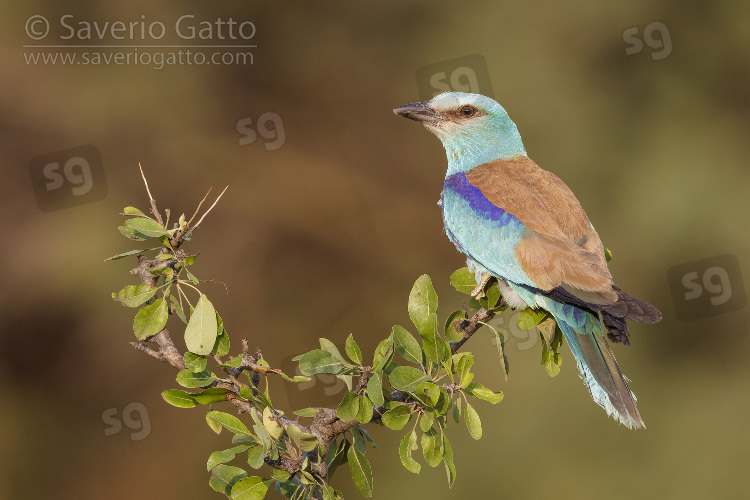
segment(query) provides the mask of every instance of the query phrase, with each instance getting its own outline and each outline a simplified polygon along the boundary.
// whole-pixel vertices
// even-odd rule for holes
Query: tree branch
[[[151,210],[159,224],[163,224],[162,218],[158,210],[156,205],[156,201],[153,197],[151,193],[144,173],[141,165],[139,162],[139,167],[149,198],[151,206]]]
[[[460,322],[456,330],[464,332],[464,337],[459,341],[450,343],[452,354],[455,354],[483,325],[495,317],[498,312],[481,308],[469,319],[468,317],[463,320],[458,319],[453,322]],[[494,307],[497,308],[507,304],[502,296]]]

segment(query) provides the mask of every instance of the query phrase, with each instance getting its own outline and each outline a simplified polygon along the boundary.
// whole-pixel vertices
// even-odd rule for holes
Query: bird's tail
[[[618,421],[628,427],[637,429],[645,426],[636,405],[636,398],[627,385],[626,379],[620,370],[604,336],[598,316],[591,312],[572,305],[555,302],[554,306],[550,308],[575,358],[582,377],[595,402],[601,406]]]
[[[613,342],[620,343],[627,346],[630,345],[629,336],[630,336],[628,327],[626,320],[648,323],[654,323],[660,321],[662,317],[661,313],[656,307],[645,301],[631,296],[614,285],[613,290],[617,293],[618,299],[615,303],[609,306],[605,307],[601,310],[602,318],[605,326],[608,331],[608,336]]]

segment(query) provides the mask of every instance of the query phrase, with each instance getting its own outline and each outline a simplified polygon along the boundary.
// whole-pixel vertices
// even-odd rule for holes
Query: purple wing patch
[[[512,221],[519,222],[517,218],[504,210],[496,206],[485,197],[481,190],[473,185],[468,181],[464,172],[459,172],[446,178],[444,188],[452,191],[468,202],[471,208],[478,214],[488,220],[498,221],[502,220],[504,225]]]

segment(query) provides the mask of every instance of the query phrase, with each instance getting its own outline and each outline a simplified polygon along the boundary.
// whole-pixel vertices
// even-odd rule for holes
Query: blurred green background
[[[208,487],[205,461],[212,450],[230,447],[227,432],[217,437],[206,426],[201,409],[181,410],[162,402],[160,391],[176,387],[172,368],[131,349],[133,312],[112,301],[109,294],[133,282],[134,259],[103,263],[106,257],[135,247],[117,232],[122,206],[148,207],[137,164],[142,164],[159,207],[190,215],[208,187],[230,188],[185,249],[202,252],[194,270],[199,278],[225,282],[205,287],[236,345],[246,335],[273,365],[288,365],[291,356],[315,347],[321,335],[341,344],[350,332],[369,351],[398,323],[408,327],[407,298],[414,279],[425,272],[433,277],[444,315],[461,306],[463,296],[451,289],[447,277],[464,262],[443,233],[438,201],[446,163],[440,142],[414,123],[393,116],[392,107],[419,100],[418,68],[475,54],[483,55],[494,95],[518,125],[531,158],[557,174],[575,191],[614,259],[609,266],[618,286],[661,307],[665,319],[657,325],[631,325],[632,348],[613,347],[622,369],[629,376],[648,430],[633,432],[617,424],[592,402],[565,347],[562,373],[552,380],[539,365],[541,346],[530,339],[509,339],[510,377],[506,384],[487,334],[475,337],[466,347],[477,354],[478,378],[506,396],[499,405],[477,404],[484,426],[484,438],[474,443],[463,426],[450,428],[459,477],[450,491],[442,465],[413,476],[400,465],[397,446],[402,433],[372,429],[380,450],[368,453],[375,472],[375,497],[486,498],[738,498],[746,495],[743,478],[750,463],[747,307],[688,322],[677,319],[667,271],[674,266],[729,253],[746,267],[749,254],[747,195],[750,184],[750,34],[747,3],[735,2],[620,1],[614,2],[300,2],[296,5],[253,2],[31,2],[0,5],[2,59],[0,220],[3,228],[0,369],[0,497],[9,499],[152,498],[220,498]],[[201,43],[172,37],[174,20],[187,13],[200,20],[232,19],[256,24],[252,65],[72,65],[27,63],[32,44],[148,44],[149,40],[61,40],[60,17],[68,14],[72,22],[162,21],[170,33],[157,43]],[[32,157],[92,143],[100,151],[108,193],[99,201],[42,213],[28,171]],[[272,386],[283,408],[306,406],[337,389],[329,379],[287,395],[282,383]],[[278,116],[253,143],[243,145],[238,120]],[[116,433],[109,418],[136,401],[147,410]],[[51,20],[51,34],[37,42],[24,31],[34,14]],[[345,468],[333,480],[351,498],[359,498]],[[733,289],[739,294],[743,276],[734,274]],[[240,44],[214,37],[204,43]],[[508,317],[497,324],[508,331]]]

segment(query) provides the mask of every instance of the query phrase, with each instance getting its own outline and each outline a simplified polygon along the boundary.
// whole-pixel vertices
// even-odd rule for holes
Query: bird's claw
[[[479,300],[483,294],[484,288],[488,282],[492,277],[492,276],[484,272],[481,276],[480,282],[472,291],[470,295],[475,299]]]

